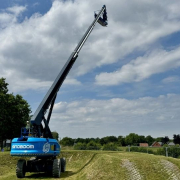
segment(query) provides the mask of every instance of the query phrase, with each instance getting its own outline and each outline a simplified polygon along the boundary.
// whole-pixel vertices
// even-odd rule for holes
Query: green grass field
[[[74,180],[111,180],[109,179],[116,180],[162,180],[171,179],[176,180],[180,179],[180,160],[172,158],[167,158],[163,156],[158,156],[141,153],[123,152],[124,151],[116,152],[92,151],[63,151],[60,156],[66,157],[67,165],[66,172],[61,174],[61,179]],[[11,157],[8,152],[0,152],[0,180],[12,180],[17,179],[15,173],[15,169],[17,161],[20,158],[15,157]],[[55,179],[43,173],[26,173],[26,177],[23,179]]]

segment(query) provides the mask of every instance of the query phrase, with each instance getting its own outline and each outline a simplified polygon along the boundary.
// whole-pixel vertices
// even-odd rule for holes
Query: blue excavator
[[[81,49],[84,44],[92,31],[97,22],[103,26],[107,26],[107,17],[106,6],[104,5],[97,15],[95,12],[95,18],[72,53],[55,80],[42,101],[31,119],[30,123],[25,127],[21,128],[21,136],[12,140],[11,149],[11,153],[10,151],[11,156],[18,156],[22,158],[18,160],[16,168],[16,175],[19,179],[25,177],[25,172],[46,172],[52,174],[53,177],[59,178],[61,173],[61,172],[65,172],[66,166],[66,158],[58,158],[61,148],[57,140],[53,138],[52,134],[49,127],[49,124],[53,108],[58,92],[62,84],[69,72],[71,68],[76,60]],[[28,160],[25,160],[25,157],[32,157]],[[44,115],[48,112],[46,116]]]

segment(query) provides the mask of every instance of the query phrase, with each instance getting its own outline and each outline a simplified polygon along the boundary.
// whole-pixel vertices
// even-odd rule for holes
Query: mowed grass
[[[124,152],[116,152],[94,151],[62,151],[61,156],[66,158],[67,164],[66,172],[61,174],[60,179],[75,180],[110,180],[108,179],[117,180],[127,180],[131,179],[138,180],[153,180],[180,179],[180,160],[172,158],[167,158],[163,156],[158,156],[140,153]],[[12,180],[17,179],[16,177],[15,170],[18,157],[11,157],[8,152],[0,152],[0,180]],[[56,179],[44,173],[26,173],[26,177],[23,179]]]

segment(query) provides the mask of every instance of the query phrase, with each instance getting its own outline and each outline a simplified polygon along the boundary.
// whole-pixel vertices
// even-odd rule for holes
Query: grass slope
[[[60,156],[66,157],[67,163],[67,167],[66,172],[61,174],[61,179],[72,180],[107,180],[111,179],[116,180],[130,180],[128,179],[137,180],[161,180],[172,179],[176,180],[180,179],[180,159],[168,158],[162,156],[158,156],[140,153],[118,152],[110,152],[88,151],[63,151]],[[12,180],[17,179],[15,173],[15,168],[18,158],[9,156],[9,152],[0,152],[0,180]],[[55,179],[50,176],[48,176],[44,173],[26,173],[26,177],[23,179]]]

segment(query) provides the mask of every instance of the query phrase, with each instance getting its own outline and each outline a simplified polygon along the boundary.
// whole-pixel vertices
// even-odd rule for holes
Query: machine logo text
[[[12,148],[15,149],[34,149],[34,145],[13,145]]]

